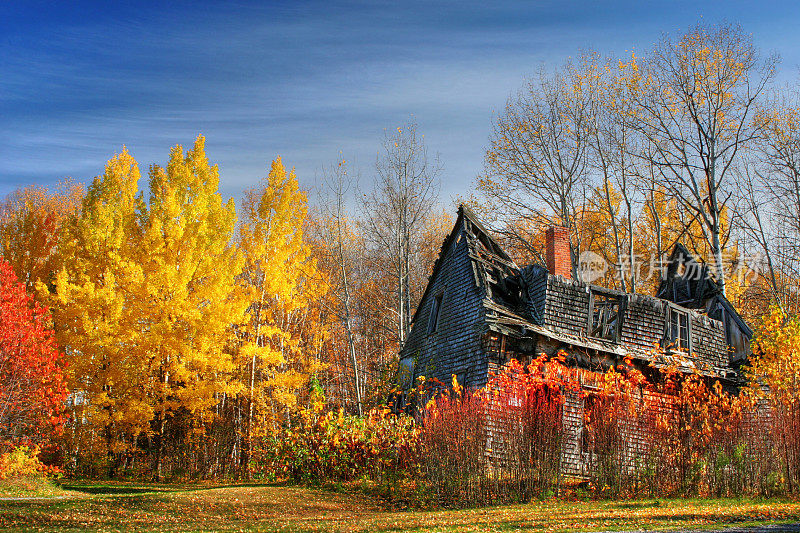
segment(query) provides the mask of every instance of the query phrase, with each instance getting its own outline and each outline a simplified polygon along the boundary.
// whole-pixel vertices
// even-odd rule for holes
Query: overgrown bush
[[[797,459],[800,424],[796,401],[777,401],[773,390],[758,384],[740,391],[724,389],[722,385],[674,361],[672,366],[649,369],[648,379],[631,361],[601,373],[565,366],[562,354],[551,360],[542,355],[526,366],[512,360],[481,389],[468,392],[456,380],[446,389],[440,382],[416,393],[429,399],[415,424],[413,417],[373,409],[366,417],[346,416],[342,411],[324,414],[304,413],[294,424],[262,440],[259,470],[300,482],[339,482],[363,479],[395,488],[393,497],[410,487],[418,493],[410,498],[448,507],[488,505],[583,493],[596,497],[628,498],[643,497],[774,495],[797,490]]]
[[[641,461],[629,455],[628,450],[632,437],[641,424],[638,420],[641,406],[636,400],[637,388],[633,381],[615,372],[610,372],[601,376],[596,389],[588,392],[582,391],[584,403],[584,428],[580,437],[584,452],[589,460],[586,471],[590,481],[590,487],[603,496],[616,497],[620,495],[627,489],[637,492],[639,483],[636,474],[639,470],[637,466]],[[619,422],[623,420],[628,420],[627,424]]]
[[[771,425],[774,449],[779,463],[773,471],[770,486],[781,487],[790,492],[800,492],[800,317],[788,315],[779,308],[773,308],[770,314],[764,318],[758,329],[758,334],[753,341],[753,353],[749,373],[755,389],[760,395],[771,414]]]
[[[747,395],[734,395],[724,391],[718,380],[711,385],[696,373],[684,374],[673,368],[662,370],[662,380],[655,388],[664,407],[657,411],[655,427],[653,431],[655,475],[658,482],[654,488],[663,494],[687,496],[694,495],[722,495],[741,494],[744,488],[740,483],[743,478],[742,463],[746,436],[742,432],[742,412],[750,406]]]
[[[755,407],[752,395],[747,392],[739,395],[728,392],[717,382],[711,384],[697,373],[679,371],[677,365],[658,370],[654,382],[647,382],[639,372],[628,367],[623,374],[612,371],[601,377],[595,389],[586,393],[585,436],[589,458],[588,473],[592,486],[606,496],[647,496],[736,495],[759,491],[753,489],[761,473],[757,467],[763,463],[759,451],[765,449],[754,441],[765,421],[746,417]]]
[[[565,380],[561,374],[553,371],[557,363],[548,363],[543,356],[525,367],[513,360],[483,388],[477,391],[464,391],[454,378],[452,389],[433,398],[427,405],[421,435],[423,446],[422,464],[424,473],[440,505],[452,506],[486,505],[546,497],[556,493],[560,471],[560,454],[564,430],[562,416],[565,395],[576,390],[575,384]]]
[[[0,480],[15,478],[46,476],[53,473],[59,472],[58,468],[48,466],[42,463],[38,458],[39,453],[37,448],[30,448],[26,446],[21,446],[15,448],[0,455]]]
[[[466,505],[482,503],[482,499],[492,499],[494,487],[488,486],[485,473],[488,435],[484,399],[479,393],[464,392],[455,382],[455,390],[450,393],[441,394],[429,401],[425,409],[421,432],[422,453],[421,462],[424,480],[432,485],[432,491],[438,505]]]
[[[285,428],[263,439],[258,468],[261,472],[274,474],[297,482],[318,483],[329,481],[348,481],[363,477],[382,483],[413,475],[416,471],[420,453],[419,430],[410,416],[392,414],[388,409],[374,409],[363,417],[345,415],[342,410],[321,414],[305,413],[297,424]]]
[[[784,412],[776,409],[766,410],[751,389],[727,392],[720,383],[677,365],[652,370],[649,380],[629,362],[602,374],[564,366],[559,358],[549,361],[541,356],[526,367],[513,360],[481,390],[465,392],[457,384],[428,403],[421,432],[423,474],[441,506],[466,506],[526,501],[558,494],[567,495],[581,479],[594,497],[645,497],[771,495],[791,489],[786,466],[788,453],[780,451],[781,444],[795,436]]]
[[[50,478],[60,476],[61,472],[58,468],[44,464],[39,458],[39,451],[37,447],[18,446],[0,454],[0,494],[7,496],[30,496],[51,495],[59,492],[59,489],[50,482]]]

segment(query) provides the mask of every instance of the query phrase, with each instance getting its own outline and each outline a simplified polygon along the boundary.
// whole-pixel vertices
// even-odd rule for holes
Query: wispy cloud
[[[189,144],[197,133],[206,134],[209,156],[221,165],[223,192],[237,197],[264,174],[269,159],[280,153],[309,186],[317,169],[333,160],[340,149],[352,155],[369,174],[384,128],[392,128],[414,114],[432,150],[441,152],[445,168],[444,198],[467,191],[479,171],[493,111],[502,108],[508,95],[542,64],[555,64],[585,48],[617,53],[648,48],[663,31],[679,30],[699,20],[740,20],[765,49],[779,43],[790,67],[795,68],[797,6],[753,7],[742,1],[711,6],[679,1],[660,6],[650,2],[561,2],[506,3],[358,2],[213,3],[141,4],[131,5],[103,2],[13,4],[0,24],[0,117],[0,195],[28,182],[51,183],[67,174],[83,181],[101,172],[104,161],[125,143],[142,163],[164,162],[171,144]]]

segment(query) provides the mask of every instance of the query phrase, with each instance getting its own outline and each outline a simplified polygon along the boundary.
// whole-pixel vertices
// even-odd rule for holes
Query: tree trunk
[[[156,481],[162,481],[163,453],[166,423],[166,400],[167,388],[169,381],[169,370],[162,370],[162,382],[163,390],[161,394],[161,409],[159,415],[157,440],[156,459],[155,477]],[[169,355],[166,359],[166,364],[169,365]]]
[[[341,230],[341,202],[339,205],[339,214],[337,222],[339,262],[342,278],[344,317],[344,321],[347,338],[349,354],[353,368],[353,373],[357,412],[359,416],[363,415],[361,392],[361,385],[352,326],[350,304],[350,291],[349,284],[345,262],[343,246],[343,238]]]

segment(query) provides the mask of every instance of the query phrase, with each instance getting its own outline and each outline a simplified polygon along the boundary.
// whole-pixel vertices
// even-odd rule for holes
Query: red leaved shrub
[[[0,258],[0,445],[5,452],[17,445],[41,445],[48,444],[52,436],[61,430],[64,420],[62,416],[63,404],[67,394],[63,374],[63,359],[57,348],[48,310],[37,303],[26,293],[24,285],[19,282],[8,262]]]
[[[542,356],[525,367],[513,360],[483,388],[476,391],[466,391],[454,380],[452,389],[435,396],[425,408],[421,437],[423,446],[422,467],[426,478],[431,484],[439,504],[449,506],[482,505],[512,501],[522,501],[554,495],[559,483],[561,446],[564,434],[562,414],[566,396],[577,392],[577,384],[568,379],[568,374],[559,371],[559,361],[548,362]]]

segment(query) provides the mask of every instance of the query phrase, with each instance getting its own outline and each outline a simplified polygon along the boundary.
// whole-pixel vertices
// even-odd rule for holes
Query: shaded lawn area
[[[389,511],[374,500],[360,494],[346,494],[299,487],[271,485],[170,485],[113,483],[67,484],[63,498],[19,501],[0,501],[0,529],[20,531],[383,531],[581,531],[700,527],[704,528],[787,521],[800,523],[800,502],[772,500],[692,500],[573,502],[551,501],[519,505],[463,510],[415,511]]]

